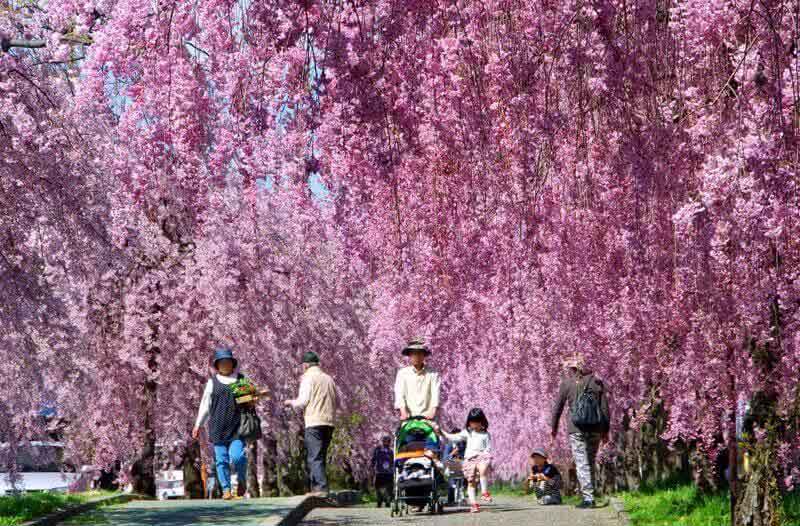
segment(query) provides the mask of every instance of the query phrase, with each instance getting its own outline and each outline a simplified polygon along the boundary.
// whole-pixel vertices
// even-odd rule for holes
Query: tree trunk
[[[745,344],[751,355],[753,364],[761,376],[761,387],[754,395],[751,401],[751,417],[745,420],[744,428],[748,438],[751,455],[751,470],[743,484],[743,489],[739,492],[735,516],[733,522],[735,526],[778,526],[780,522],[781,496],[778,485],[777,458],[777,445],[786,427],[778,415],[778,395],[772,380],[776,364],[780,363],[782,353],[781,314],[778,296],[773,296],[770,303],[770,316],[773,341],[759,345],[754,338],[748,337]],[[753,438],[755,428],[759,428],[765,435],[759,440]]]
[[[97,488],[103,490],[115,491],[119,489],[119,484],[117,483],[117,479],[120,469],[120,465],[118,461],[112,469],[107,471],[105,470],[101,471],[101,474],[97,484]]]
[[[310,490],[308,473],[306,469],[306,451],[303,431],[301,428],[295,436],[287,435],[286,440],[282,445],[287,451],[287,462],[278,465],[278,487],[280,496],[287,496],[305,493]],[[298,445],[296,452],[292,453],[292,439],[297,440],[296,444]]]
[[[185,451],[181,464],[182,464],[184,492],[186,498],[195,499],[200,499],[204,498],[204,491],[200,469],[199,449],[199,445],[196,441],[192,441]]]
[[[348,457],[345,457],[342,462],[342,470],[345,476],[344,484],[346,488],[351,489],[358,489],[358,487],[352,466]]]
[[[306,464],[307,449],[306,451],[303,429],[298,434],[299,446],[296,454],[290,458],[290,468],[287,472],[284,481],[290,494],[301,494],[311,490],[309,477]]]
[[[266,432],[263,439],[262,464],[261,493],[262,497],[278,497],[277,472],[277,465],[276,460],[278,455],[277,442],[270,432]]]
[[[247,459],[248,463],[247,482],[247,489],[251,497],[261,497],[258,476],[258,442],[255,440],[247,444]]]
[[[701,493],[715,493],[720,490],[719,477],[714,460],[709,458],[708,454],[695,445],[689,454],[692,478],[694,484]]]
[[[152,405],[149,400],[154,399],[155,387],[155,382],[149,381],[145,384],[146,402],[149,406],[143,424],[145,432],[144,441],[139,458],[133,464],[131,470],[131,479],[133,492],[140,495],[156,497],[155,477],[155,433],[153,427],[151,411]]]
[[[156,438],[154,424],[154,411],[157,401],[157,383],[155,379],[158,371],[158,356],[160,352],[160,347],[153,345],[144,349],[147,360],[148,369],[150,374],[144,383],[143,401],[144,423],[144,441],[141,454],[132,467],[132,479],[133,492],[146,496],[156,497],[155,470]],[[157,341],[159,336],[159,325],[152,320],[149,324],[153,341]],[[161,311],[161,307],[156,303],[152,308],[152,313],[158,315]]]
[[[758,446],[753,454],[753,469],[747,478],[743,488],[738,497],[734,525],[739,526],[780,526],[779,513],[781,498],[777,483],[777,478],[774,472],[775,460],[774,449],[769,442]]]
[[[631,428],[632,418],[630,412],[623,415],[621,432],[615,434],[614,439],[613,456],[605,462],[597,464],[597,490],[605,495],[621,491],[638,490],[641,485],[654,485],[669,480],[688,478],[689,470],[688,452],[684,443],[678,443],[670,450],[660,437],[666,428],[667,422],[667,414],[655,391],[651,391],[647,419],[640,428]]]

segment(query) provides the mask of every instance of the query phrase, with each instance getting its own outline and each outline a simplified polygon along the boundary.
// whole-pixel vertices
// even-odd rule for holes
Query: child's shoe
[[[489,492],[484,492],[481,496],[482,501],[487,503],[491,503],[494,501],[493,500]]]
[[[471,508],[470,513],[476,513],[480,512],[480,506],[476,503],[474,504],[472,504]]]
[[[225,490],[223,493],[222,499],[225,500],[231,500],[234,498],[230,490]]]

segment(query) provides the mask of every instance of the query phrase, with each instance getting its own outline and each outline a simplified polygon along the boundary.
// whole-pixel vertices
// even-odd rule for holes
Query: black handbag
[[[263,435],[261,428],[261,419],[257,414],[254,407],[243,409],[240,415],[240,422],[238,430],[238,437],[244,441],[251,442],[260,439]]]

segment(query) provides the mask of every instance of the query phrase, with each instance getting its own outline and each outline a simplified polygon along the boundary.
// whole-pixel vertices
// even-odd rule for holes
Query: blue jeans
[[[247,482],[247,459],[245,447],[243,441],[238,439],[227,442],[214,443],[214,449],[218,481],[223,491],[231,491],[230,466],[231,461],[234,464],[237,475],[237,481],[240,488],[245,486]]]
[[[307,467],[309,474],[310,485],[312,491],[317,491],[328,492],[328,485],[326,471],[327,454],[334,430],[333,426],[314,426],[305,428],[304,437],[305,444],[307,451]]]

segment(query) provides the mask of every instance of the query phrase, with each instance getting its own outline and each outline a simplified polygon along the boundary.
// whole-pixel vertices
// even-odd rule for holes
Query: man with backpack
[[[569,441],[572,450],[583,499],[577,507],[583,509],[595,507],[595,469],[594,465],[597,452],[601,443],[607,440],[610,418],[608,403],[608,394],[602,381],[596,377],[586,368],[584,359],[580,354],[563,362],[566,373],[561,382],[558,395],[553,408],[551,422],[552,436],[554,441],[558,431],[559,421],[565,405],[569,402],[569,411],[570,417],[568,425]]]

